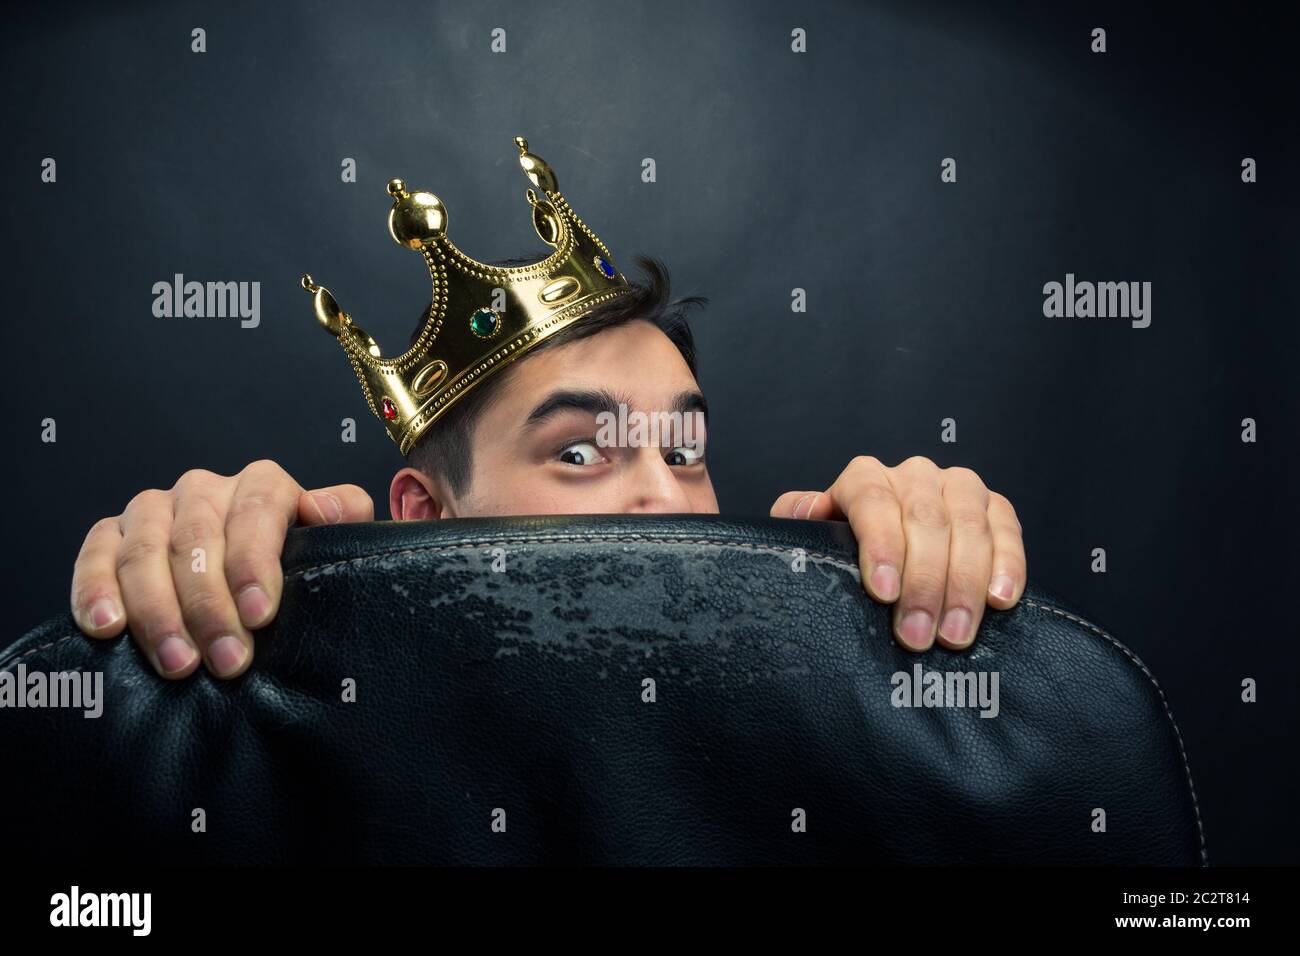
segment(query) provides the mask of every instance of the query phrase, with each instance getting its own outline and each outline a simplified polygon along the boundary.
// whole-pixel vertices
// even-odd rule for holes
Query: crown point
[[[387,191],[390,196],[400,199],[405,198],[409,195],[406,188],[406,185],[401,178],[396,178],[389,181],[387,185]]]
[[[421,191],[410,194],[403,189],[402,194],[389,212],[389,227],[391,235],[401,245],[418,250],[422,244],[445,234],[447,225],[447,212],[440,199],[431,193]]]
[[[350,320],[342,310],[334,297],[327,289],[312,282],[310,288],[306,281],[312,278],[308,275],[304,275],[304,287],[315,293],[314,310],[318,323],[331,334],[337,337],[341,334],[344,327]]]
[[[301,285],[305,290],[314,293],[320,288],[314,281],[311,275],[307,273],[304,273],[301,278]]]
[[[520,147],[519,163],[523,171],[534,186],[547,193],[554,193],[559,191],[554,173],[544,160],[528,151],[527,141],[518,136],[516,140]]]

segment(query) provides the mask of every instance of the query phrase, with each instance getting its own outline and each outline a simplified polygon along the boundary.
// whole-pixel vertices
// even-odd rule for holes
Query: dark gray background
[[[782,490],[825,487],[855,453],[895,463],[914,453],[972,468],[1015,503],[1024,525],[1032,577],[1078,602],[1131,646],[1161,679],[1185,738],[1214,863],[1296,863],[1297,638],[1295,532],[1297,159],[1295,37],[1257,8],[1192,3],[1163,10],[1118,5],[654,2],[53,5],[7,12],[3,43],[6,325],[9,360],[3,417],[8,627],[12,638],[65,606],[72,562],[86,529],[145,487],[168,487],[189,467],[231,473],[260,456],[276,459],[306,486],[356,480],[382,503],[399,454],[367,410],[339,347],[315,326],[298,275],[310,270],[392,354],[400,351],[430,292],[424,263],[387,237],[385,181],[396,175],[445,199],[453,241],[482,260],[541,250],[529,223],[512,137],[520,133],[554,166],[565,195],[626,266],[635,251],[666,259],[678,294],[705,293],[712,305],[695,323],[712,411],[711,467],[725,512],[763,513]],[[1082,279],[1152,281],[1153,324],[1043,317],[1041,286],[1070,272]],[[197,280],[261,281],[262,321],[153,318],[151,286],[178,272]],[[339,419],[358,419],[358,444],[339,442]],[[1259,703],[1239,702],[1242,677],[1259,680]],[[1092,27],[1108,29],[1109,53],[1089,52]],[[359,183],[340,183],[341,158],[358,159]],[[39,182],[43,157],[58,159],[58,185]],[[1241,418],[1259,420],[1258,444],[1239,441]],[[508,53],[489,54],[489,32],[507,28]],[[1259,183],[1240,182],[1241,157],[1259,161]],[[1089,573],[1092,548],[1107,549],[1109,573]],[[809,312],[790,313],[790,290],[807,288]],[[208,53],[190,53],[192,27],[207,28]],[[808,54],[789,52],[794,26],[808,30]],[[957,158],[958,183],[940,183],[939,162]],[[39,441],[44,417],[58,419],[58,444]],[[958,444],[940,443],[944,417],[958,420]],[[658,183],[639,181],[645,156],[657,159]]]

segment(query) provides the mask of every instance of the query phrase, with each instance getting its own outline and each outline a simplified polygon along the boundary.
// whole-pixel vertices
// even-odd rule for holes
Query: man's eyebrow
[[[702,392],[695,390],[679,393],[672,402],[672,411],[684,414],[697,411],[702,413],[706,422],[708,418],[708,404]]]
[[[568,410],[573,410],[590,413],[594,416],[604,412],[618,416],[619,398],[605,390],[561,390],[552,393],[536,406],[524,421],[525,430],[535,428],[557,413]]]
[[[525,430],[534,429],[556,414],[565,411],[583,412],[596,416],[604,412],[617,417],[620,403],[630,407],[630,402],[603,389],[595,390],[561,390],[551,393],[530,412],[524,423]],[[685,414],[698,411],[703,414],[707,423],[708,407],[704,394],[697,390],[683,391],[675,396],[671,404],[671,411]]]

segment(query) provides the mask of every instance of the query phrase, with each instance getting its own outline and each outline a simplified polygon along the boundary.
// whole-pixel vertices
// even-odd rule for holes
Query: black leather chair
[[[7,850],[78,859],[210,863],[355,862],[489,864],[574,863],[683,864],[859,863],[1204,864],[1206,850],[1187,761],[1164,696],[1143,664],[1117,640],[1035,586],[1010,612],[988,612],[973,650],[912,655],[891,640],[888,609],[863,595],[849,529],[833,522],[622,516],[369,524],[292,531],[285,551],[286,593],[278,620],[259,634],[254,666],[238,681],[158,679],[129,639],[91,642],[65,614],[0,651],[0,670],[103,672],[104,712],[97,720],[67,709],[0,709],[5,781],[0,786]],[[896,689],[918,664],[926,671],[998,673],[998,715],[983,718],[979,707],[895,707]]]

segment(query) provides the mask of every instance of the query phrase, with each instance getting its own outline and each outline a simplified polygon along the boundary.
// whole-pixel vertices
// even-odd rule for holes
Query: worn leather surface
[[[234,683],[198,675],[179,683],[156,678],[129,638],[97,643],[78,634],[70,616],[57,617],[0,652],[0,669],[103,671],[105,705],[98,720],[70,710],[0,709],[6,849],[45,858],[208,863],[630,863],[643,864],[930,863],[1201,864],[1207,857],[1183,747],[1162,694],[1142,664],[1114,638],[1035,585],[1012,612],[988,612],[973,650],[912,655],[890,638],[888,609],[862,594],[851,533],[842,523],[700,517],[616,516],[371,524],[291,531],[285,552],[286,594],[278,620],[258,634],[255,665]],[[998,672],[999,716],[984,719],[977,708],[895,708],[891,674],[924,670]],[[1093,832],[1094,808],[1105,810],[1106,832]],[[206,814],[206,832],[192,832],[194,809]],[[645,678],[654,680],[655,702],[643,701]],[[805,813],[806,832],[793,832],[796,809]],[[342,700],[348,679],[355,681],[356,702]],[[497,809],[504,810],[505,833],[491,827]]]

